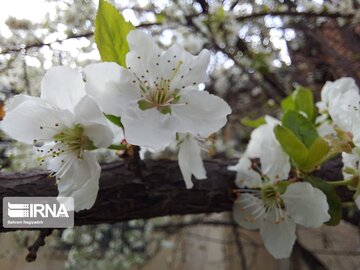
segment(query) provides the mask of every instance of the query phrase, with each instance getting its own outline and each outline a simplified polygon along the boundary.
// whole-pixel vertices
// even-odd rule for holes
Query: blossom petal
[[[195,56],[186,51],[184,48],[176,44],[175,44],[166,51],[161,59],[160,65],[164,78],[171,78],[171,89],[181,89],[185,87],[193,85],[197,85],[204,82],[206,78],[206,71],[209,64],[210,58],[210,52],[205,49],[201,51],[199,55]]]
[[[347,92],[349,91],[351,92],[355,92],[357,93],[359,91],[355,81],[353,78],[345,77],[337,80],[333,82],[327,81],[323,87],[321,93],[321,101],[316,104],[316,105],[319,109],[320,112],[325,113],[332,107],[334,108],[333,104],[335,100],[337,100],[339,96],[341,96]]]
[[[65,175],[59,180],[58,185],[59,193],[58,197],[74,197],[75,211],[79,211],[85,209],[90,209],[96,201],[97,194],[99,189],[99,181],[101,170],[101,168],[93,154],[89,152],[85,152],[82,159],[73,158],[71,166]]]
[[[114,63],[102,63],[89,65],[84,70],[86,77],[86,92],[93,97],[105,113],[120,116],[125,107],[137,101],[141,97],[140,92],[136,78],[129,71]]]
[[[8,100],[6,104],[6,111],[7,113],[11,111],[11,110],[15,108],[19,105],[26,101],[32,100],[36,102],[37,101],[41,102],[39,98],[38,97],[28,96],[30,95],[18,94],[20,95],[16,95]]]
[[[41,82],[41,99],[45,100],[49,103],[62,110],[66,110],[73,111],[73,109],[80,100],[85,94],[85,84],[80,73],[74,69],[64,66],[60,66],[58,67],[53,67],[46,73]]]
[[[357,198],[356,196],[355,203],[358,209],[360,209],[360,196],[358,196]]]
[[[160,49],[157,45],[152,37],[142,30],[137,29],[132,31],[128,34],[127,38],[129,45],[130,50],[126,56],[126,64],[130,71],[135,73],[140,80],[144,81],[146,80],[152,83],[152,82],[157,80],[156,77],[164,77],[161,71],[160,64],[160,60],[162,53]]]
[[[131,144],[149,147],[156,151],[162,150],[167,146],[173,141],[175,140],[176,130],[177,125],[176,120],[171,115],[167,114],[161,114],[158,110],[154,109],[150,109],[143,111],[138,108],[138,106],[133,107],[128,107],[128,110],[123,114],[121,119],[123,124],[125,128],[125,139]]]
[[[261,148],[262,141],[266,140],[270,138],[270,139],[274,138],[272,134],[273,134],[273,129],[275,125],[280,123],[280,121],[270,116],[266,115],[265,118],[266,124],[260,126],[252,131],[250,140],[246,150],[246,155],[250,157],[251,158],[258,158],[260,157],[262,152],[263,152]]]
[[[94,99],[86,95],[81,100],[74,109],[74,111],[76,122],[83,124],[85,130],[85,134],[91,139],[96,147],[108,147],[112,143],[114,135],[108,123],[100,109]]]
[[[234,203],[233,208],[233,215],[236,222],[241,226],[247,229],[256,229],[260,228],[260,225],[265,213],[265,209],[263,204],[261,200],[250,194],[245,193],[241,193]]]
[[[266,218],[262,223],[260,229],[260,233],[264,242],[265,247],[271,254],[275,259],[287,258],[291,255],[292,249],[296,239],[296,233],[295,235],[296,226],[294,222],[290,219],[286,219],[280,222],[276,222],[276,218],[275,209],[268,213]]]
[[[358,112],[356,113],[351,115],[349,112],[349,117],[351,120],[351,133],[353,136],[353,143],[354,143],[356,147],[360,147],[360,120],[359,122],[360,117],[360,113]]]
[[[257,128],[252,132],[250,141],[246,150],[245,155],[246,155],[252,158],[260,158],[262,174],[267,176],[271,181],[277,181],[287,179],[291,168],[290,163],[289,157],[282,149],[280,145],[277,141],[275,137],[273,129],[278,122],[275,118],[266,117],[267,123]]]
[[[191,134],[187,134],[180,145],[178,156],[178,160],[180,169],[184,179],[187,189],[193,188],[193,184],[191,180],[191,176],[194,175],[196,179],[200,180],[202,179],[206,179],[206,173],[201,156],[201,150],[198,144]]]
[[[153,38],[144,31],[142,30],[136,29],[132,31],[127,35],[127,40],[129,45],[130,51],[136,51],[140,53],[144,56],[148,56],[150,54],[154,54],[160,52],[160,49],[155,42]]]
[[[237,172],[235,183],[238,187],[242,188],[243,187],[255,188],[262,187],[263,183],[260,175],[252,169],[252,165],[250,159],[246,157],[242,157],[237,165],[233,166],[229,166],[228,169]]]
[[[354,91],[359,92],[358,88],[354,79],[349,77],[343,77],[333,82],[327,81],[329,82],[326,82],[321,92],[321,98],[322,102],[324,102],[326,107],[328,107],[331,102],[338,96],[348,91]]]
[[[355,148],[354,150],[353,148],[352,153],[349,154],[344,152],[342,154],[342,158],[343,166],[342,171],[344,179],[344,180],[348,180],[353,178],[354,176],[359,174],[360,170],[359,171],[360,157],[356,152],[357,152]]]
[[[359,90],[356,84],[354,79],[350,78],[342,78],[332,82],[327,82],[323,88],[321,93],[322,99],[317,105],[323,113],[328,113],[333,121],[334,124],[345,131],[349,132],[353,132],[355,135],[358,134],[359,128],[355,126],[355,130],[353,130],[353,125],[358,123],[358,119],[360,115],[360,108],[359,104],[360,100]],[[360,139],[356,138],[355,137],[355,141],[360,141]]]
[[[37,98],[25,101],[8,112],[6,114],[2,122],[2,127],[3,131],[13,138],[21,142],[29,144],[33,144],[34,140],[41,141],[51,141],[53,136],[61,131],[55,124],[63,123],[61,113]]]
[[[290,169],[291,168],[289,156],[284,152],[279,144],[274,140],[269,140],[268,143],[264,142],[261,144],[263,151],[260,157],[261,169],[264,175],[265,175],[274,182],[287,179],[289,175]]]
[[[127,38],[129,43],[130,51],[126,56],[127,67],[143,82],[148,82],[153,86],[162,78],[170,81],[170,89],[192,89],[196,85],[205,81],[206,75],[206,71],[210,58],[210,54],[208,50],[204,50],[197,56],[192,55],[186,51],[180,46],[176,44],[170,47],[164,54],[157,45],[151,36],[147,35],[143,30],[134,30],[128,34]]]
[[[336,135],[336,132],[332,124],[332,122],[327,114],[322,114],[316,118],[316,121],[317,131],[319,135],[319,136],[324,137],[328,135]]]
[[[227,115],[231,113],[231,109],[227,103],[222,99],[205,91],[193,91],[181,92],[181,98],[178,104],[171,106],[172,114],[179,120],[179,125],[176,130],[183,133],[189,133],[198,134],[203,137],[206,137],[222,128],[227,123]]]
[[[359,112],[360,108],[359,103],[360,105],[360,96],[358,90],[353,90],[346,92],[342,94],[337,96],[330,102],[329,109],[329,114],[336,125],[345,131],[349,132],[353,131],[353,125],[357,123],[360,116]],[[355,127],[354,136],[359,131],[359,127]]]
[[[308,227],[318,227],[330,219],[330,215],[328,213],[329,207],[326,196],[320,189],[314,187],[309,183],[301,182],[303,183],[298,183],[290,184],[287,188],[285,193],[281,196],[284,201],[285,206],[286,210],[295,222],[301,225]]]

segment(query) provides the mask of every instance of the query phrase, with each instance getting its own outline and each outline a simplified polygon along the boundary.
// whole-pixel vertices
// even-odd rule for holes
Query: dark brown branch
[[[194,188],[189,190],[186,189],[176,161],[164,160],[150,161],[141,164],[142,177],[140,178],[123,163],[114,163],[103,166],[100,182],[100,188],[96,203],[90,210],[82,211],[75,214],[75,226],[105,223],[113,223],[136,219],[144,219],[161,216],[221,212],[232,210],[234,196],[233,192],[235,173],[227,170],[227,166],[235,164],[238,160],[214,160],[205,162],[208,178],[200,181],[196,180]],[[49,179],[46,172],[36,172],[25,174],[0,174],[0,195],[1,203],[4,196],[57,196],[57,189],[54,179]],[[329,163],[325,171],[318,173],[327,179],[338,180],[341,175],[340,166],[340,161],[336,160]],[[339,194],[344,202],[352,200],[352,193],[344,189],[340,189]],[[0,231],[10,231],[10,229],[0,227]]]
[[[45,238],[50,235],[53,231],[53,229],[48,229],[41,229],[38,237],[34,243],[34,244],[29,247],[28,250],[29,252],[26,257],[26,261],[28,262],[32,262],[36,260],[37,254],[38,251],[40,247],[45,245]]]
[[[210,161],[206,162],[208,173],[208,180],[196,181],[195,187],[190,190],[186,189],[176,161],[163,160],[159,161],[150,161],[142,164],[142,178],[136,176],[137,172],[128,169],[127,163],[116,163],[104,165],[100,181],[100,189],[97,200],[93,208],[76,214],[75,221],[76,225],[107,223],[114,223],[134,219],[180,214],[220,212],[230,210],[232,206],[233,196],[232,192],[235,174],[227,170],[227,165],[236,163],[236,161]],[[0,198],[7,196],[57,196],[57,188],[53,179],[49,179],[45,172],[38,173],[24,174],[0,175]],[[0,232],[9,230],[0,227]]]
[[[353,19],[354,15],[355,14],[342,14],[338,12],[331,13],[325,12],[306,12],[286,11],[271,11],[269,12],[263,12],[255,13],[247,15],[243,15],[236,18],[238,22],[239,21],[243,21],[251,19],[254,19],[267,16],[282,16],[301,17],[309,18],[312,17],[335,18]]]

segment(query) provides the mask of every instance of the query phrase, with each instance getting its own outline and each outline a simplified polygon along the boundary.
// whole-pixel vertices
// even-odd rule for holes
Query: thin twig
[[[37,257],[37,253],[40,247],[45,245],[45,238],[50,235],[53,231],[53,229],[51,228],[47,228],[41,230],[38,237],[34,243],[34,244],[29,247],[28,248],[29,253],[27,254],[26,259],[27,262],[31,262],[35,261]]]
[[[21,45],[20,47],[4,49],[5,50],[0,51],[0,55],[5,54],[17,52],[19,52],[23,50],[27,50],[33,48],[39,48],[45,46],[49,46],[55,43],[60,43],[66,40],[74,39],[78,39],[83,37],[87,38],[93,36],[94,32],[90,31],[91,32],[87,32],[79,34],[74,34],[70,35],[63,39],[59,39],[49,42],[38,42],[29,44]],[[137,26],[137,28],[143,28],[158,25],[158,23],[145,23]]]
[[[267,16],[282,16],[303,17],[318,17],[333,18],[337,18],[352,19],[354,16],[354,14],[343,14],[336,12],[332,13],[322,12],[306,12],[286,11],[271,11],[269,12],[262,12],[239,16],[237,17],[237,21],[242,21],[252,19],[254,19]]]
[[[93,35],[93,32],[87,32],[85,33],[73,35],[70,35],[66,38],[62,39],[58,39],[54,41],[50,42],[38,42],[30,44],[20,46],[20,47],[13,48],[9,48],[1,51],[0,54],[6,54],[15,52],[19,52],[23,50],[27,50],[33,48],[39,48],[45,46],[49,46],[55,43],[60,43],[66,40],[72,39],[76,39],[84,37],[89,37]]]

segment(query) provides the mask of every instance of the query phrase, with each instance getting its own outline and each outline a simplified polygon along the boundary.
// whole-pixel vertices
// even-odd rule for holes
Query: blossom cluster
[[[309,227],[318,227],[331,218],[328,213],[329,207],[325,194],[317,188],[306,182],[288,181],[291,167],[289,156],[283,151],[274,134],[274,127],[281,122],[269,116],[265,116],[266,123],[257,128],[252,132],[251,139],[245,152],[237,165],[228,168],[237,172],[236,183],[238,187],[238,197],[234,204],[233,213],[235,219],[239,225],[247,229],[260,229],[260,233],[264,241],[265,246],[272,255],[276,258],[285,258],[290,256],[293,245],[296,239],[295,229],[297,224]]]
[[[74,197],[75,211],[91,208],[95,202],[99,188],[100,167],[92,150],[109,147],[113,142],[115,135],[105,115],[119,117],[127,143],[149,148],[159,152],[176,141],[179,148],[179,166],[188,189],[192,187],[192,174],[198,179],[206,179],[206,173],[201,156],[201,142],[206,138],[223,127],[231,110],[224,100],[205,91],[200,91],[198,85],[206,80],[206,71],[210,58],[210,52],[204,49],[195,57],[176,44],[163,52],[151,37],[141,30],[132,30],[127,37],[130,50],[126,56],[126,68],[112,62],[105,62],[84,67],[85,82],[81,73],[65,66],[51,68],[42,79],[40,97],[17,95],[9,101],[1,127],[6,134],[19,141],[34,146],[39,162],[51,171],[50,175],[56,179],[59,191],[59,197]]]
[[[359,168],[360,158],[360,98],[359,89],[354,80],[354,79],[345,77],[332,82],[327,82],[324,87],[321,94],[322,100],[317,105],[321,114],[317,120],[319,124],[319,132],[321,132],[324,137],[331,141],[338,140],[337,144],[341,147],[342,153],[342,160],[344,165],[342,170],[344,179],[349,188],[355,191],[354,198],[356,205],[360,210],[360,184],[359,180],[360,166]]]
[[[360,119],[360,98],[359,89],[352,78],[342,78],[332,82],[327,82],[322,89],[320,102],[316,103],[317,114],[310,89],[300,88],[282,102],[283,115],[281,121],[266,115],[258,127],[252,132],[250,141],[245,152],[240,159],[237,165],[228,168],[236,172],[237,198],[233,207],[234,218],[238,224],[248,229],[259,229],[266,248],[276,258],[285,258],[290,256],[293,245],[296,239],[296,224],[308,227],[318,227],[325,222],[335,226],[341,218],[341,202],[332,186],[347,186],[350,190],[354,190],[354,201],[360,209]],[[342,155],[344,180],[338,181],[329,181],[311,176],[312,172],[317,170],[323,163],[340,154]],[[340,210],[334,215],[336,206]]]

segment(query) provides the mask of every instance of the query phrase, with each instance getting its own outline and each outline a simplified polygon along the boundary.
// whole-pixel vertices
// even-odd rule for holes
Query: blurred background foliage
[[[162,47],[166,48],[175,43],[180,44],[193,54],[199,53],[205,47],[212,52],[208,81],[199,87],[224,98],[234,110],[225,128],[212,139],[213,146],[208,155],[214,157],[237,157],[248,141],[251,129],[242,124],[252,123],[243,119],[255,119],[265,114],[278,115],[280,101],[300,85],[311,88],[317,98],[324,82],[346,76],[353,77],[360,86],[360,4],[358,0],[258,0],[254,1],[240,0],[187,0],[179,1],[117,0],[112,2],[124,16],[136,26],[150,32]],[[20,93],[39,95],[41,77],[51,66],[66,65],[81,69],[90,63],[99,62],[100,57],[93,39],[94,19],[98,2],[94,0],[44,0],[34,1],[31,13],[41,7],[47,9],[36,21],[12,16],[1,18],[0,37],[0,86],[1,118],[4,114],[3,107],[9,97]],[[51,248],[68,251],[66,269],[129,269],[135,266],[140,267],[163,246],[174,245],[163,239],[177,232],[183,227],[167,227],[169,223],[174,224],[174,219],[162,218],[149,221],[137,221],[113,225],[90,226],[60,231],[53,235]],[[23,171],[37,166],[30,147],[11,141],[2,134],[0,149],[2,170]],[[206,216],[180,218],[179,222],[201,223]],[[161,154],[144,153],[146,157],[175,157],[171,149]],[[98,154],[103,161],[110,161],[119,157],[105,151]],[[22,246],[32,233],[17,232],[17,239]],[[358,222],[350,208],[348,220]]]

